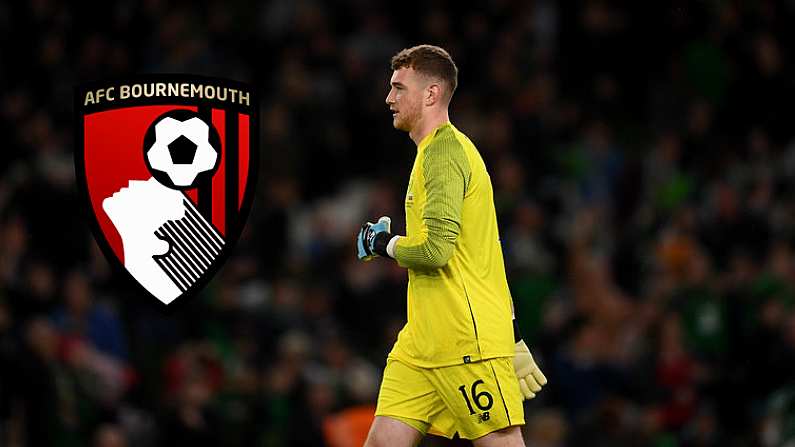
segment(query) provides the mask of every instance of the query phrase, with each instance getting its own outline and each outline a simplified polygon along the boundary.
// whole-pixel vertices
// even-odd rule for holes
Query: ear
[[[426,89],[425,93],[424,102],[426,106],[431,106],[442,100],[442,91],[441,86],[437,83],[430,83]]]

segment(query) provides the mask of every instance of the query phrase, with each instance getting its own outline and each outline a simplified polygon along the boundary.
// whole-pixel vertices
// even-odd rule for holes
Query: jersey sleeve
[[[422,224],[420,232],[407,237],[400,237],[395,246],[395,258],[401,266],[413,269],[434,269],[443,267],[453,255],[456,241],[460,232],[464,196],[471,177],[471,170],[463,146],[451,135],[433,143],[425,149],[422,167],[425,185],[426,201],[422,216]]]

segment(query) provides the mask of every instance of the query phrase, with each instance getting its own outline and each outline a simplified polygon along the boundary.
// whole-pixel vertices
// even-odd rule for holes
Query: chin
[[[393,127],[398,130],[406,131],[410,131],[410,127],[405,121],[401,120],[393,120]]]

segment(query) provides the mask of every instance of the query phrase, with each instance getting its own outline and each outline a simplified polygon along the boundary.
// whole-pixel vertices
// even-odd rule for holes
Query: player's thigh
[[[479,438],[472,440],[474,447],[526,447],[522,437],[520,426],[509,426],[509,427],[493,432]]]
[[[382,416],[389,417],[413,428],[422,435],[426,434],[431,423],[438,414],[445,409],[445,405],[434,386],[426,375],[428,370],[415,367],[389,357],[384,372],[377,403],[376,416]]]
[[[478,362],[434,369],[431,376],[440,396],[454,419],[456,430],[462,438],[474,440],[510,427],[524,424],[524,413],[520,389],[514,372],[511,358],[497,358]]]
[[[371,427],[367,439],[365,443],[365,447],[384,447],[388,446],[405,447],[413,447],[417,445],[424,435],[414,427],[406,423],[393,417],[385,416],[376,416]]]

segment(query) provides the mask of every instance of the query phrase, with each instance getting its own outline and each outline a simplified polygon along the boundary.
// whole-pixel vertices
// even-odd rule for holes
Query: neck
[[[426,112],[426,114],[409,133],[410,138],[414,141],[418,147],[420,143],[428,134],[441,125],[449,122],[449,117],[448,110],[446,109],[432,112]]]

